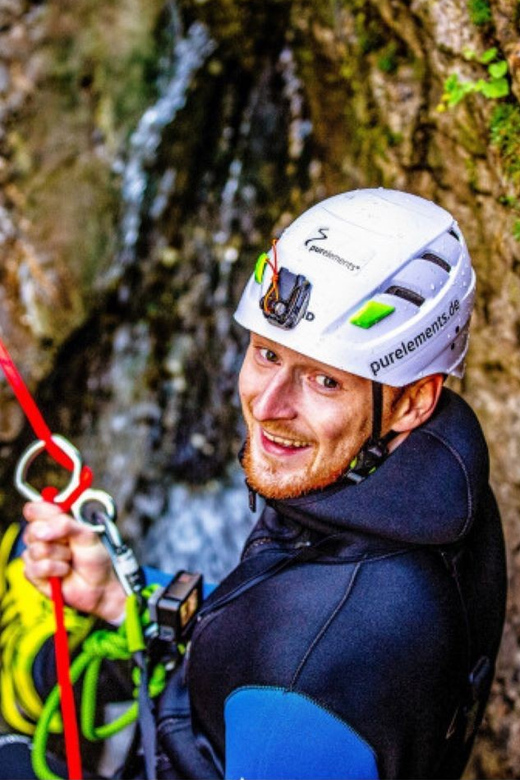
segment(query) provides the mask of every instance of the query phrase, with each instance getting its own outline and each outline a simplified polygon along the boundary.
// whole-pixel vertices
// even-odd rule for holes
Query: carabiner
[[[71,506],[72,513],[77,521],[99,535],[101,541],[108,552],[115,572],[124,590],[127,595],[136,594],[139,598],[144,585],[144,581],[141,569],[132,550],[123,540],[115,522],[117,513],[115,502],[109,494],[102,490],[86,489],[81,495]]]
[[[53,498],[54,503],[64,505],[64,511],[70,511],[77,522],[97,534],[109,553],[115,571],[127,595],[134,594],[139,596],[144,584],[141,570],[133,552],[124,542],[115,523],[117,514],[115,501],[107,492],[91,488],[92,472],[85,466],[80,453],[68,440],[59,435],[52,435],[52,441],[70,460],[73,466],[70,480],[67,486]],[[30,466],[40,453],[48,448],[48,442],[40,439],[29,446],[20,458],[15,471],[15,486],[24,497],[32,501],[40,501],[44,498],[28,481],[27,477]]]
[[[101,523],[97,523],[89,518],[83,511],[89,503],[101,505],[103,515],[114,524],[117,514],[117,510],[115,502],[111,495],[102,490],[87,488],[81,494],[72,504],[70,508],[73,515],[78,522],[86,526],[91,530],[100,534],[106,533],[105,525]]]
[[[27,475],[31,465],[40,453],[47,449],[47,442],[39,438],[26,449],[20,458],[16,467],[14,482],[16,487],[20,494],[29,500],[34,501],[42,500],[42,496],[27,480]],[[83,465],[82,457],[78,450],[69,441],[59,434],[51,436],[53,442],[69,457],[73,465],[72,471],[68,485],[53,499],[58,504],[67,501],[74,492],[79,487]]]

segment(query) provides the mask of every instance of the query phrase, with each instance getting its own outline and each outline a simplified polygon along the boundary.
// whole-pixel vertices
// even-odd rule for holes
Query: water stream
[[[185,106],[189,88],[194,76],[214,49],[215,44],[210,38],[205,26],[197,22],[191,25],[185,36],[178,32],[179,24],[172,22],[172,35],[173,41],[171,57],[163,57],[168,67],[168,71],[161,73],[158,80],[159,96],[156,102],[146,110],[130,139],[128,161],[122,169],[123,176],[122,193],[124,212],[121,229],[121,248],[117,260],[113,265],[111,273],[120,276],[123,269],[134,261],[141,223],[143,202],[148,181],[147,169],[154,163],[164,129],[173,122],[178,112]],[[121,171],[121,163],[117,165]]]
[[[150,345],[147,322],[137,325],[121,324],[114,339],[110,372],[111,401],[104,410],[105,429],[111,440],[112,451],[119,451],[119,467],[107,479],[113,479],[114,484],[109,486],[121,506],[128,505],[131,496],[131,509],[124,521],[125,532],[138,543],[142,533],[142,518],[152,518],[153,522],[139,552],[144,563],[168,571],[184,568],[201,571],[212,581],[218,581],[236,564],[243,542],[253,523],[242,473],[237,464],[232,464],[225,479],[195,486],[175,482],[166,475],[159,485],[151,480],[143,486],[142,473],[148,471],[150,439],[153,435],[152,428],[159,429],[161,410],[156,400],[142,384],[150,352]],[[121,248],[114,262],[110,280],[118,283],[120,301],[125,297],[125,270],[140,262],[138,246],[144,217],[151,217],[154,223],[168,204],[168,197],[175,185],[175,173],[170,170],[151,173],[166,129],[174,133],[176,116],[185,105],[194,78],[216,47],[203,24],[195,23],[183,34],[173,13],[171,52],[166,52],[158,84],[158,99],[144,113],[130,139],[127,162],[120,170],[122,180],[123,216],[121,226]],[[242,163],[239,153],[231,162],[227,184],[222,195],[217,228],[213,236],[216,244],[225,248],[230,235],[230,226],[236,207],[235,199],[240,186]],[[229,271],[237,256],[228,246],[220,261],[220,283],[214,295],[216,323],[221,341],[224,346],[230,323],[222,307],[229,294]],[[151,174],[158,177],[157,193],[145,215],[146,196]],[[172,334],[173,352],[182,354],[182,346],[189,338],[181,333]],[[177,385],[172,381],[172,391],[182,393],[186,386],[178,381],[184,372],[178,367]],[[247,117],[241,135],[247,135]],[[182,415],[177,425],[182,426]]]

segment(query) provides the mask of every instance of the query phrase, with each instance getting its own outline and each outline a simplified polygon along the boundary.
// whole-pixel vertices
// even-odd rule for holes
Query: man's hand
[[[109,622],[118,622],[124,613],[125,603],[125,594],[113,570],[111,560],[98,535],[84,527],[54,504],[42,501],[25,504],[23,513],[28,523],[24,535],[26,549],[22,555],[25,565],[25,575],[40,592],[49,597],[51,592],[49,578],[55,576],[61,578],[63,596],[66,603],[77,610],[93,614]]]

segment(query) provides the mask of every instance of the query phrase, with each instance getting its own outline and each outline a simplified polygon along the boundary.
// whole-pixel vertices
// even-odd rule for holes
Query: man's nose
[[[290,374],[280,370],[270,377],[257,394],[252,405],[252,410],[255,418],[261,422],[271,419],[293,419],[297,416],[296,403],[296,389],[294,386],[294,382]]]

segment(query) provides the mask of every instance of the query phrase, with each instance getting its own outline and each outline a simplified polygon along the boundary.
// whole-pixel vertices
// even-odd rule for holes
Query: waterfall
[[[170,488],[166,508],[151,528],[146,540],[145,560],[147,564],[165,571],[174,572],[181,568],[202,572],[209,582],[218,582],[238,561],[244,541],[255,519],[248,507],[248,496],[241,470],[234,468],[226,482],[212,482],[197,488],[184,485],[175,485]]]
[[[140,382],[149,353],[147,323],[121,324],[116,334],[109,383],[113,391],[112,401],[106,411],[109,418],[105,427],[109,435],[116,436],[121,450],[114,478],[119,505],[130,508],[123,520],[124,532],[138,548],[142,562],[170,572],[183,568],[201,571],[212,581],[218,581],[237,563],[241,548],[254,519],[250,512],[242,472],[234,463],[225,479],[197,487],[180,483],[170,484],[168,477],[156,488],[139,486],[139,475],[144,466],[143,452],[147,452],[150,420],[157,420],[162,411]],[[122,178],[123,214],[120,229],[120,249],[114,261],[108,281],[117,286],[120,300],[126,295],[125,273],[137,260],[137,247],[145,211],[145,199],[150,173],[156,160],[165,129],[174,126],[176,116],[185,105],[193,79],[216,47],[204,26],[196,22],[183,34],[173,8],[171,37],[172,47],[163,57],[161,74],[157,82],[158,98],[144,113],[130,138],[126,163],[119,162],[117,169]],[[222,196],[221,229],[214,238],[217,246],[225,245],[229,237],[234,198],[239,184],[241,162],[237,157],[231,167],[229,179]],[[159,177],[157,192],[153,203],[146,207],[153,218],[161,216],[175,183],[175,172],[168,170],[152,174]],[[226,297],[230,265],[236,258],[228,247],[222,265],[221,295]],[[142,539],[142,517],[154,518],[146,539]],[[142,409],[146,424],[140,417]]]
[[[210,38],[204,25],[195,21],[190,27],[185,36],[179,35],[177,23],[172,25],[174,42],[172,56],[168,58],[169,74],[162,74],[158,81],[159,96],[156,102],[145,111],[130,139],[128,162],[124,166],[119,161],[115,169],[123,175],[122,187],[123,215],[121,227],[121,248],[110,272],[110,281],[114,282],[120,279],[125,268],[135,260],[135,252],[140,229],[142,214],[142,207],[148,179],[147,169],[155,160],[164,129],[174,121],[176,115],[185,105],[189,88],[194,76],[215,48],[215,44]]]

